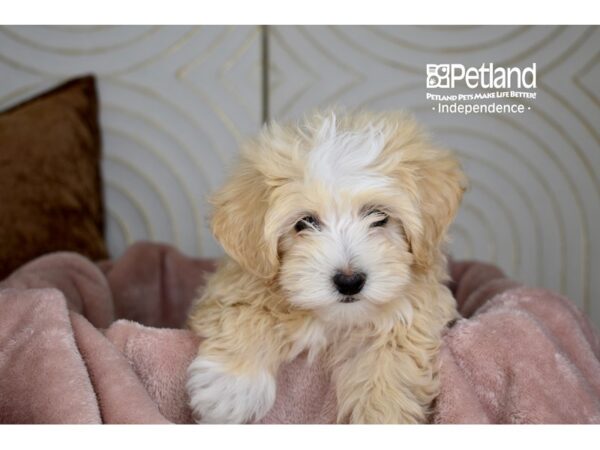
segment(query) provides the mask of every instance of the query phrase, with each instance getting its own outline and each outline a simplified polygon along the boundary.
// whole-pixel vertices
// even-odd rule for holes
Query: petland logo
[[[440,88],[455,88],[458,81],[463,81],[468,88],[475,89],[479,88],[488,89],[536,89],[536,63],[524,68],[514,67],[497,67],[492,63],[484,63],[479,67],[466,67],[462,64],[427,64],[426,68],[427,78],[427,88],[431,89]]]
[[[466,67],[462,64],[426,64],[427,85],[426,100],[433,103],[430,108],[437,113],[446,114],[522,114],[531,110],[537,97],[536,62],[524,68],[514,67],[497,67],[492,63],[482,63],[481,66]]]

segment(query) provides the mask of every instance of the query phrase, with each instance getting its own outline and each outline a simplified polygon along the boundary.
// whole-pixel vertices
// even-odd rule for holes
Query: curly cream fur
[[[311,358],[322,353],[330,364],[337,393],[339,422],[364,423],[420,423],[426,421],[429,408],[438,391],[437,358],[443,327],[456,316],[454,300],[444,284],[447,278],[442,245],[467,183],[455,157],[434,145],[413,119],[405,114],[356,112],[340,116],[332,112],[316,113],[298,124],[282,125],[272,123],[242,149],[241,162],[227,184],[214,197],[213,232],[228,254],[212,277],[189,317],[189,327],[205,339],[200,346],[196,367],[217,367],[231,378],[232,402],[255,402],[260,395],[260,409],[251,405],[216,405],[225,387],[197,381],[213,379],[190,368],[188,387],[192,408],[202,421],[204,415],[212,421],[255,421],[267,412],[278,366],[307,350]],[[373,268],[372,280],[361,301],[348,305],[323,297],[328,267],[323,261],[330,259],[336,239],[347,239],[359,249],[357,259]],[[332,230],[300,236],[293,232],[294,225],[308,209],[339,220],[339,232]],[[371,231],[360,212],[373,203],[389,215],[391,222],[386,230]],[[236,377],[266,386],[261,391],[245,392],[247,383],[236,382]],[[359,236],[350,239],[344,233]]]

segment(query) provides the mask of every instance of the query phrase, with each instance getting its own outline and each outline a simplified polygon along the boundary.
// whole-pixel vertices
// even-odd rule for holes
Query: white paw
[[[195,420],[201,423],[246,423],[259,420],[269,411],[275,401],[276,391],[276,382],[273,376],[265,371],[258,374],[245,376],[231,374],[224,370],[222,365],[199,355],[191,364],[188,369],[188,380],[186,386]]]

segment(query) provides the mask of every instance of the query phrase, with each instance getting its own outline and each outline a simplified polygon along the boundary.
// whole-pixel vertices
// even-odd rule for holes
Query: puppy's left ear
[[[421,218],[421,230],[412,233],[408,230],[409,238],[416,265],[426,269],[432,266],[438,260],[443,242],[446,236],[447,231],[456,214],[464,193],[468,185],[466,177],[457,158],[449,151],[430,146],[421,152],[419,156],[409,163],[416,182],[416,189],[415,196]]]
[[[265,217],[268,209],[269,199],[269,188],[260,172],[247,160],[241,162],[237,170],[227,183],[210,199],[215,209],[212,220],[212,226],[213,234],[222,245],[227,253],[247,271],[259,277],[267,279],[273,278],[276,274],[279,266],[276,237],[267,237],[265,230]]]

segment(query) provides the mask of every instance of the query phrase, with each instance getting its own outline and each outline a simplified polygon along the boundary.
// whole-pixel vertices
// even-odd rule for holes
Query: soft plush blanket
[[[118,260],[97,265],[73,253],[55,253],[32,261],[0,283],[0,423],[191,423],[184,386],[186,367],[195,355],[199,339],[182,328],[189,305],[205,274],[214,269],[213,261],[188,258],[166,245],[142,243],[133,246]],[[454,292],[463,316],[446,334],[441,356],[441,393],[436,402],[433,422],[445,423],[600,423],[600,336],[570,301],[549,291],[523,287],[505,277],[496,267],[480,263],[456,262],[451,264]],[[269,423],[332,423],[336,414],[335,395],[327,372],[318,361],[310,366],[302,356],[281,368],[278,378],[278,393],[275,405],[262,422]]]

